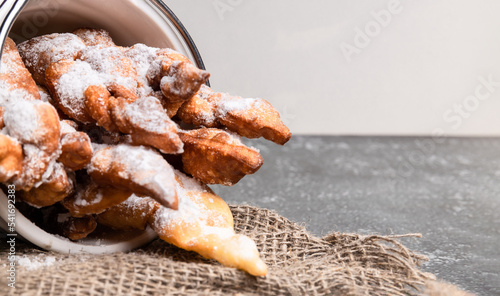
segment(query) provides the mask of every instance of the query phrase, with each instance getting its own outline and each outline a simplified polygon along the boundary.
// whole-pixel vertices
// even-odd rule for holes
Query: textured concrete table
[[[423,269],[468,291],[482,295],[500,295],[500,139],[456,139],[389,137],[334,137],[296,136],[283,147],[259,140],[247,142],[259,149],[264,158],[264,166],[254,175],[246,177],[233,187],[213,187],[228,203],[239,204],[245,203],[275,210],[291,220],[304,223],[309,232],[322,236],[330,232],[353,232],[365,234],[393,234],[422,233],[423,237],[418,239],[403,239],[403,243],[413,250],[426,255],[431,259]]]

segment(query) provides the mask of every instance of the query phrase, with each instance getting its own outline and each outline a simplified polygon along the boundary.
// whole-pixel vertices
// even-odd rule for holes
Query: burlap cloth
[[[5,275],[0,278],[1,290],[11,295],[294,295],[469,295],[450,285],[437,282],[432,274],[422,272],[418,266],[427,258],[409,250],[398,241],[399,236],[386,236],[333,233],[320,239],[307,232],[305,228],[269,210],[246,206],[232,206],[236,231],[253,238],[269,268],[268,277],[256,278],[238,270],[221,266],[217,262],[205,259],[195,253],[182,250],[158,240],[140,249],[131,252],[108,255],[69,255],[42,251],[27,243],[17,246],[17,252],[23,256],[35,258],[49,256],[54,262],[34,269],[21,266],[17,266],[16,289],[10,289]],[[2,245],[0,257],[5,268],[8,250]]]

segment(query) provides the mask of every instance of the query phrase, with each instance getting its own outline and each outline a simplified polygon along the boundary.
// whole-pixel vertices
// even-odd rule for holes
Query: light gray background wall
[[[361,134],[430,135],[434,133],[457,135],[500,135],[500,1],[432,0],[411,1],[383,0],[165,0],[185,25],[200,49],[208,70],[212,73],[211,83],[214,89],[248,97],[262,97],[268,99],[280,112],[295,134]]]

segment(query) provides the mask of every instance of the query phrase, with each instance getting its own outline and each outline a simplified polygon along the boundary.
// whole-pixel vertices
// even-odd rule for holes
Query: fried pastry
[[[212,91],[209,87],[204,85],[197,94],[184,104],[182,105],[177,114],[182,121],[189,124],[208,127],[224,127],[241,135],[248,138],[256,138],[263,137],[276,143],[283,145],[290,139],[291,134],[288,128],[283,124],[277,111],[266,101],[262,99],[242,98]]]
[[[110,100],[110,111],[113,121],[121,132],[130,134],[132,142],[138,145],[149,145],[158,149],[162,152],[171,154],[175,153],[179,153],[183,151],[183,144],[177,133],[177,126],[168,116],[164,111],[160,102],[156,97],[142,97],[129,104],[125,100],[115,99]]]
[[[132,61],[133,66],[138,74],[138,81],[142,91],[142,95],[150,95],[154,91],[161,90],[164,95],[166,100],[171,103],[176,102],[182,102],[191,98],[208,79],[210,75],[207,71],[202,70],[193,65],[187,57],[171,49],[161,49],[147,46],[143,44],[137,44],[129,48],[125,49],[125,53]]]
[[[82,217],[73,217],[67,214],[59,214],[57,223],[59,226],[62,235],[74,241],[82,239],[86,237],[95,230],[97,226],[97,222],[94,216],[90,215]]]
[[[49,65],[45,72],[45,76],[47,88],[51,94],[58,108],[71,118],[79,122],[86,123],[94,123],[93,113],[89,113],[87,99],[85,92],[90,86],[106,88],[106,90],[119,91],[119,94],[124,94],[123,88],[127,88],[127,94],[134,94],[137,86],[135,71],[130,65],[130,61],[117,47],[109,48],[87,47],[78,54],[79,59],[75,60],[69,59],[63,59]],[[104,93],[100,91],[97,95]]]
[[[98,74],[88,63],[78,60],[64,59],[57,62],[50,64],[45,72],[46,86],[59,109],[72,119],[82,123],[91,123],[95,122],[92,117],[88,114],[85,103],[85,98],[84,93],[87,88],[92,85],[104,85],[104,81]]]
[[[122,190],[109,186],[102,186],[90,181],[78,185],[73,194],[65,198],[61,203],[69,212],[74,217],[81,217],[92,214],[99,214],[116,205],[120,204],[132,195],[131,191]]]
[[[229,186],[233,185],[246,175],[255,173],[263,164],[263,160],[259,152],[244,145],[237,136],[224,131],[213,128],[203,128],[200,129],[181,132],[180,136],[184,144],[184,152],[182,155],[183,168],[186,173],[190,174],[199,180],[207,184],[220,184]]]
[[[8,92],[9,95],[3,98],[0,103],[4,111],[3,116],[3,126],[2,133],[11,137],[19,142],[23,149],[23,158],[22,171],[10,180],[20,189],[30,190],[41,179],[50,162],[56,158],[56,154],[58,150],[60,136],[59,131],[59,118],[55,109],[49,104],[41,101],[34,98],[23,89],[15,89]],[[0,92],[5,92],[4,84],[0,82]]]
[[[85,48],[85,43],[76,35],[69,33],[55,33],[46,35],[38,36],[19,44],[18,49],[24,63],[33,76],[33,78],[37,84],[45,85],[45,72],[49,65],[60,60],[65,59],[74,60],[82,49]]]
[[[13,40],[9,38],[6,38],[2,52],[0,72],[0,80],[2,84],[1,88],[14,93],[16,97],[31,100],[41,99],[38,93],[38,89],[30,73],[26,68]],[[7,92],[2,96],[8,97]]]
[[[20,198],[25,202],[34,207],[44,207],[52,205],[62,200],[73,191],[74,181],[72,176],[69,176],[63,165],[59,162],[55,162],[47,169],[46,174],[39,185],[27,191],[20,191]]]
[[[107,31],[102,29],[81,28],[72,32],[84,42],[86,46],[101,46],[105,47],[116,46],[110,35]]]
[[[45,223],[55,222],[57,232],[75,241],[84,238],[96,229],[97,223],[121,230],[153,228],[162,239],[179,247],[218,261],[224,265],[236,267],[258,276],[266,275],[267,267],[260,258],[255,243],[245,236],[235,234],[232,215],[226,203],[205,184],[233,185],[246,175],[255,173],[264,163],[258,151],[243,144],[239,136],[251,138],[263,137],[279,144],[287,142],[291,134],[270,104],[263,99],[246,99],[215,92],[204,85],[210,74],[193,65],[187,58],[174,50],[149,47],[143,44],[126,47],[116,46],[107,31],[96,29],[79,29],[70,34],[52,34],[33,38],[19,45],[20,55],[11,39],[6,40],[0,71],[0,182],[15,184],[21,200],[35,208],[48,207],[39,213],[49,213]],[[173,170],[171,163],[182,171]]]
[[[5,111],[5,107],[1,106],[0,107],[0,130],[4,128],[5,126],[3,119],[3,115]]]
[[[160,61],[160,75],[161,79],[159,84],[162,92],[170,103],[183,102],[189,99],[196,94],[200,88],[209,78],[209,73],[199,69],[195,66],[184,56],[177,52],[170,49],[161,49],[157,54],[158,58]]]
[[[53,106],[56,110],[60,119],[62,120],[64,119],[68,119],[68,116],[61,111],[58,107],[56,103],[45,86],[37,85],[39,96],[40,94],[40,100],[44,102],[48,103]]]
[[[125,90],[119,92],[115,92],[115,98],[103,86],[90,86],[85,92],[87,109],[91,115],[96,120],[99,125],[112,132],[117,131],[130,135],[132,142],[138,145],[148,145],[156,148],[165,153],[178,153],[182,152],[182,142],[177,134],[177,126],[168,116],[163,109],[159,100],[154,97],[145,97],[137,98],[131,94],[127,94]]]
[[[161,206],[160,204],[150,197],[139,197],[135,194],[131,194],[122,202],[109,208],[103,212],[97,215],[97,219],[98,223],[119,230],[130,230],[137,229],[144,230],[147,226],[153,215]]]
[[[88,173],[97,184],[105,186],[112,186],[122,190],[127,190],[142,196],[150,196],[164,206],[175,209],[178,207],[178,200],[175,188],[175,181],[173,169],[163,158],[160,154],[153,150],[140,146],[132,146],[124,144],[113,146],[102,145],[95,147],[91,162],[87,168]]]
[[[137,74],[135,69],[132,65],[132,62],[129,57],[125,54],[121,48],[114,46],[107,47],[99,46],[88,46],[80,51],[77,58],[82,61],[86,62],[90,65],[92,69],[96,71],[103,81],[106,86],[117,85],[125,88],[135,94],[137,89]]]
[[[143,230],[147,223],[165,241],[188,251],[194,251],[207,258],[216,260],[225,266],[236,267],[256,276],[263,276],[267,274],[267,265],[259,258],[259,253],[254,242],[246,236],[235,234],[234,229],[232,214],[226,203],[206,186],[176,170],[176,189],[179,194],[179,209],[175,211],[161,206],[151,199],[133,196],[123,203],[111,208],[98,216],[98,221],[103,224],[120,229],[136,228]]]
[[[4,106],[5,110],[3,118],[5,126],[3,132],[15,138],[23,144],[30,144],[35,146],[45,153],[49,155],[53,154],[57,149],[59,145],[60,133],[60,127],[59,118],[55,109],[50,104],[40,101],[31,101],[19,99],[12,97]]]
[[[22,169],[23,159],[23,154],[22,147],[18,141],[6,135],[0,133],[0,182],[4,183],[10,180],[15,176],[19,175]]]
[[[137,98],[130,89],[114,82],[104,79],[100,79],[98,73],[87,63],[79,60],[75,61],[63,60],[49,66],[46,73],[47,77],[47,84],[59,107],[68,115],[78,121],[85,123],[94,122],[108,130],[131,134],[132,139],[135,143],[149,145],[159,149],[165,153],[178,153],[182,151],[182,143],[178,137],[176,124],[172,122],[163,109],[160,102],[155,97],[145,97]],[[80,79],[81,85],[77,87],[70,83],[74,79]]]
[[[150,96],[156,97],[160,102],[167,114],[169,118],[172,118],[177,114],[178,110],[184,103],[183,101],[177,102],[169,102],[165,97],[161,91],[153,91]]]
[[[24,156],[23,161],[23,168],[22,173],[11,181],[22,189],[29,190],[37,182],[41,179],[43,174],[51,161],[58,157],[56,155],[59,146],[60,132],[59,118],[56,111],[50,104],[37,100],[32,101],[11,97],[9,101],[4,105],[5,111],[3,119],[5,126],[2,131],[18,141],[22,144]]]
[[[89,137],[86,133],[77,131],[73,125],[74,123],[68,120],[63,120],[61,123],[61,153],[59,156],[58,161],[65,165],[65,167],[74,171],[82,169],[90,163],[93,151],[91,142]]]
[[[112,120],[109,108],[109,100],[112,94],[102,85],[91,85],[86,89],[84,93],[85,101],[85,106],[89,115],[96,121],[97,125],[101,126],[107,130],[107,131],[114,132],[118,131],[118,127],[116,125]]]
[[[235,267],[256,276],[263,276],[267,274],[267,266],[260,258],[256,245],[252,240],[243,235],[235,234],[232,214],[226,203],[206,186],[178,172],[176,176],[178,193],[181,197],[178,211],[173,211],[167,208],[163,207],[156,211],[150,224],[160,238],[179,247],[189,251],[194,251],[207,258],[216,260],[226,266]]]

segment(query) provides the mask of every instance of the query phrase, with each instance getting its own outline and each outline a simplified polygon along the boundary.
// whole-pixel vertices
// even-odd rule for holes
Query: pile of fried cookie
[[[125,47],[117,46],[106,30],[85,28],[69,33],[57,33],[35,37],[17,45],[10,39],[6,40],[1,59],[0,76],[0,182],[6,185],[15,185],[18,203],[26,205],[33,211],[43,211],[51,217],[53,232],[74,240],[83,239],[101,225],[121,231],[150,227],[165,241],[257,276],[264,276],[268,270],[252,240],[234,232],[232,215],[227,204],[209,188],[207,184],[233,185],[246,175],[256,172],[264,163],[258,151],[243,144],[240,137],[253,138],[262,137],[282,145],[290,139],[291,133],[281,120],[278,112],[265,100],[239,97],[213,91],[206,84],[209,74],[193,65],[186,57],[171,49],[151,47],[141,44]]]

